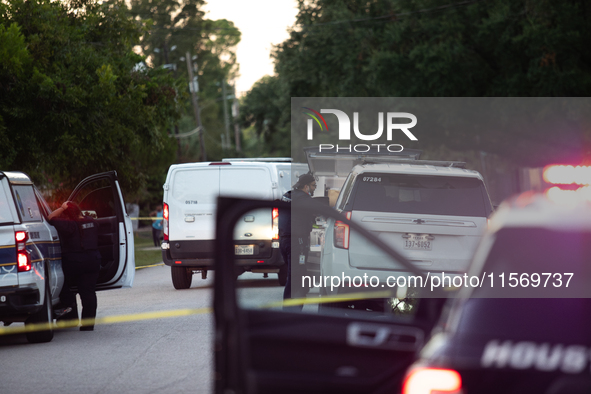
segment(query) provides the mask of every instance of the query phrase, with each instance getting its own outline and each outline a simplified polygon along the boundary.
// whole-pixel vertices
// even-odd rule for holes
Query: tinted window
[[[104,177],[87,183],[80,189],[77,192],[73,199],[74,202],[77,203],[84,214],[97,218],[112,217],[117,215],[116,210],[116,205],[110,181]]]
[[[490,203],[485,198],[486,193],[482,181],[474,178],[443,176],[422,176],[418,175],[366,173],[358,176],[352,197],[347,204],[346,210],[376,211],[381,212],[464,216],[487,217],[491,210]]]
[[[13,221],[12,216],[10,210],[8,199],[0,183],[0,223],[10,223]]]
[[[480,337],[525,339],[542,341],[547,340],[553,340],[560,342],[588,341],[588,328],[591,323],[591,299],[477,299],[473,298],[465,301],[457,329],[458,333]]]
[[[13,186],[15,202],[16,202],[17,210],[23,222],[34,222],[41,221],[41,214],[37,202],[34,191],[32,186]]]
[[[533,269],[545,272],[549,270],[554,271],[557,266],[569,271],[591,266],[591,232],[568,231],[539,228],[503,228],[496,233],[495,241],[484,265],[484,271],[502,270],[509,267],[514,271],[521,271],[526,272]]]

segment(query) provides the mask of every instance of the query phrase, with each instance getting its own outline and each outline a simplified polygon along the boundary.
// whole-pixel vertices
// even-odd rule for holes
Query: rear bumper
[[[23,321],[28,316],[39,311],[42,306],[40,303],[40,295],[39,288],[27,287],[25,288],[10,288],[0,289],[0,320],[7,322],[12,321]]]
[[[169,266],[182,266],[195,269],[203,269],[212,270],[214,262],[213,241],[171,241],[162,243],[162,254],[163,262]],[[274,269],[278,270],[284,263],[279,248],[272,248],[272,241],[268,240],[261,241],[253,240],[248,242],[256,245],[255,254],[248,257],[241,257],[236,259],[236,264],[247,271],[258,270],[265,270],[272,273]],[[237,242],[237,244],[246,244],[243,242]],[[179,253],[180,248],[184,251]]]

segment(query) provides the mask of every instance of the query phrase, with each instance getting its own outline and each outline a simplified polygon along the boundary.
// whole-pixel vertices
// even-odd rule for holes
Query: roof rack
[[[466,162],[452,161],[421,160],[406,159],[400,158],[381,158],[377,157],[375,158],[366,158],[362,164],[400,164],[427,165],[445,167],[461,168],[464,169],[466,168]]]
[[[289,163],[293,162],[293,159],[289,157],[262,157],[260,158],[224,158],[223,157],[222,162],[284,162]]]

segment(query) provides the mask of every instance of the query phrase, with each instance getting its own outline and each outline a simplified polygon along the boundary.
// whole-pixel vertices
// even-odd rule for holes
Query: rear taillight
[[[26,241],[28,238],[27,232],[25,231],[18,231],[16,232],[15,233],[15,240],[17,244],[17,246],[22,243],[26,243]]]
[[[163,240],[165,241],[169,241],[169,207],[167,203],[163,203]]]
[[[334,246],[338,248],[347,249],[349,248],[349,240],[350,230],[349,225],[341,221],[336,221],[334,225]],[[350,220],[351,216],[351,212],[343,212],[346,218]]]
[[[279,209],[277,208],[273,208],[272,213],[272,227],[273,235],[272,239],[275,240],[279,239],[279,228],[278,224],[279,216]]]
[[[427,368],[417,368],[412,370],[407,376],[403,385],[403,394],[431,394],[438,393],[458,394],[462,393],[461,386],[462,388],[461,376],[457,371],[449,369]]]
[[[15,231],[15,240],[17,255],[17,271],[22,272],[31,271],[31,261],[30,256],[26,248],[26,242],[28,239],[28,233],[25,231]]]

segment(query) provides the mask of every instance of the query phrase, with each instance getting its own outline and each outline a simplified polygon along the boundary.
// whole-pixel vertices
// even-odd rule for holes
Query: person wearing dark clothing
[[[161,244],[161,235],[163,227],[163,223],[162,219],[163,215],[163,209],[162,205],[159,205],[156,210],[150,213],[150,216],[153,217],[160,218],[153,221],[152,226],[152,231],[154,246],[159,247]]]
[[[92,331],[94,327],[94,321],[97,309],[96,284],[99,274],[101,257],[98,248],[98,224],[93,218],[83,215],[79,207],[74,202],[66,202],[48,216],[49,222],[57,229],[60,239],[62,254],[62,266],[64,274],[64,285],[60,297],[61,304],[67,308],[72,308],[72,311],[62,316],[62,320],[71,320],[78,321],[78,314],[76,300],[76,293],[72,292],[71,287],[76,285],[82,304],[82,322],[81,331]]]
[[[282,200],[291,204],[291,210],[282,210],[279,215],[279,224],[280,250],[285,263],[288,265],[287,278],[287,282],[284,291],[283,299],[298,298],[305,296],[307,289],[303,288],[300,278],[306,274],[306,267],[305,263],[309,252],[309,237],[314,221],[314,216],[306,213],[299,212],[302,208],[311,202],[311,198],[316,188],[316,179],[310,174],[303,174],[298,180],[293,189],[283,195]],[[302,309],[302,304],[296,308]]]

